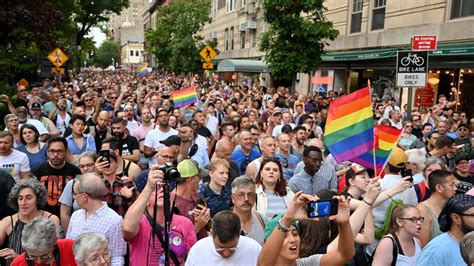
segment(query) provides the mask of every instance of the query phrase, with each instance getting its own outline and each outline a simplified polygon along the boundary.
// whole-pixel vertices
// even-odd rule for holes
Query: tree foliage
[[[120,56],[120,49],[119,45],[115,42],[109,41],[104,41],[101,45],[97,50],[95,54],[94,60],[95,64],[103,68],[105,68],[111,65],[112,65],[114,59],[115,62],[119,62]]]
[[[277,79],[295,80],[296,73],[309,73],[317,68],[322,63],[321,56],[324,52],[324,48],[328,45],[327,41],[335,39],[339,33],[333,26],[331,22],[327,20],[323,13],[325,9],[323,5],[324,0],[263,0],[262,5],[264,13],[264,19],[269,25],[268,31],[261,35],[259,47],[264,54],[265,60],[268,64],[273,76]]]
[[[149,45],[148,51],[153,54],[160,68],[170,70],[177,72],[192,72],[201,69],[202,62],[198,53],[204,39],[203,37],[197,34],[202,28],[205,23],[210,22],[208,14],[209,4],[207,1],[189,2],[180,0],[172,1],[167,5],[160,7],[159,14],[155,29],[147,32],[145,36]]]

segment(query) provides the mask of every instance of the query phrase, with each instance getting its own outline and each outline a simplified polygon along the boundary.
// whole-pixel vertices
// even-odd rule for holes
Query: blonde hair
[[[216,170],[219,165],[222,165],[228,169],[230,167],[229,162],[223,159],[215,158],[217,159],[212,159],[208,167],[209,172],[212,172]]]

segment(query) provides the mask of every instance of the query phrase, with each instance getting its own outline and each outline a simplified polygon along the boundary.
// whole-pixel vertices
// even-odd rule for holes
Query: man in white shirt
[[[212,235],[198,241],[191,249],[188,255],[187,260],[185,265],[189,266],[194,265],[256,265],[261,248],[258,242],[250,238],[240,235],[241,231],[241,226],[239,216],[231,211],[221,211],[214,216],[212,224]]]
[[[169,115],[166,109],[159,109],[157,112],[157,124],[154,129],[150,130],[147,134],[145,138],[144,145],[144,151],[145,157],[149,158],[149,166],[156,164],[156,159],[154,155],[158,152],[159,148],[160,149],[166,146],[159,141],[166,140],[169,136],[178,134],[179,132],[169,126]]]
[[[29,177],[30,173],[30,167],[29,160],[26,154],[19,151],[13,149],[13,142],[14,138],[12,134],[8,131],[2,131],[0,134],[0,171],[3,171],[9,174],[17,181],[21,178],[21,179],[25,179]]]

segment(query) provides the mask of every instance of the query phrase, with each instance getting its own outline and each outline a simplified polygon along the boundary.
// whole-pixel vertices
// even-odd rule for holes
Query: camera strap
[[[147,219],[151,226],[156,228],[158,230],[154,230],[154,234],[158,239],[160,242],[163,249],[165,248],[164,245],[164,241],[163,237],[161,233],[162,232],[164,228],[159,224],[155,222],[149,213],[147,209],[145,212],[145,215]],[[179,261],[176,254],[173,251],[169,246],[170,256],[172,260],[175,265],[180,265]]]

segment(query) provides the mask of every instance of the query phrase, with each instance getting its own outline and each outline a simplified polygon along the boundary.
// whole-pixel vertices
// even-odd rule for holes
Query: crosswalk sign
[[[47,57],[50,62],[58,68],[66,62],[69,58],[60,48],[56,48],[55,50],[48,55],[48,57]]]
[[[208,63],[212,61],[212,60],[217,54],[216,52],[211,46],[207,45],[199,52],[199,54],[204,60],[204,61]]]

